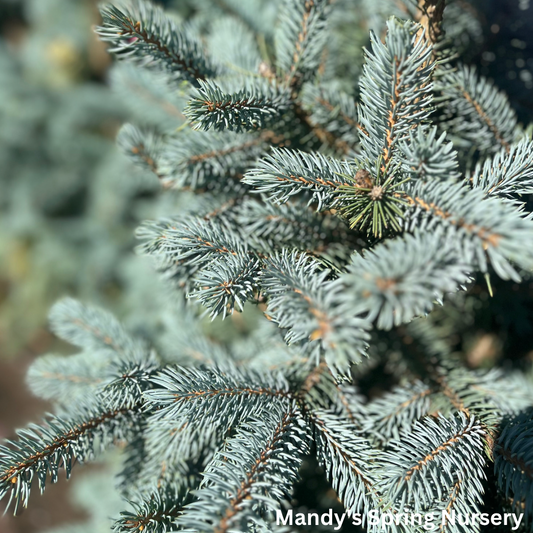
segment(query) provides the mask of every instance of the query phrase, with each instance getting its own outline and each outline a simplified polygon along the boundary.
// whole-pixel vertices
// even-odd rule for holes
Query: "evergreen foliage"
[[[91,25],[98,21],[98,11],[91,1],[51,0],[27,0],[7,3],[19,14],[11,19],[5,1],[0,8],[0,124],[0,301],[0,319],[1,357],[14,356],[22,352],[40,352],[54,341],[45,332],[47,311],[54,301],[66,292],[84,299],[89,298],[122,313],[125,293],[129,293],[133,284],[125,272],[133,265],[129,253],[134,245],[133,230],[141,219],[161,209],[161,203],[156,201],[157,179],[142,171],[128,172],[129,162],[116,148],[114,138],[122,122],[129,116],[150,127],[156,120],[159,128],[175,128],[181,123],[171,113],[172,98],[162,110],[160,96],[165,87],[158,77],[125,68],[112,69],[110,76],[114,92],[102,82],[109,60],[105,47],[91,31]],[[126,86],[129,99],[123,98]]]
[[[41,426],[30,426],[0,449],[0,494],[14,510],[26,505],[35,477],[41,493],[62,467],[69,477],[75,461],[86,462],[113,443],[124,449],[119,491],[127,502],[113,527],[116,532],[161,532],[173,530],[204,532],[278,531],[275,514],[288,508],[308,464],[317,463],[348,515],[361,514],[364,531],[378,531],[368,513],[473,513],[514,509],[525,514],[524,527],[533,528],[532,381],[524,367],[475,368],[465,356],[467,350],[450,335],[461,330],[482,290],[512,296],[513,287],[527,292],[533,269],[533,222],[530,205],[533,142],[503,93],[471,67],[457,63],[453,39],[441,31],[442,4],[430,1],[372,2],[367,13],[372,28],[361,66],[342,71],[347,57],[327,49],[341,22],[337,11],[358,9],[351,1],[289,0],[281,3],[275,30],[265,2],[251,2],[257,9],[234,9],[232,16],[206,23],[204,11],[187,23],[142,0],[102,7],[102,24],[97,31],[120,61],[140,69],[130,76],[179,117],[179,127],[169,128],[165,121],[123,126],[118,143],[137,166],[153,172],[164,187],[179,190],[188,204],[172,216],[145,222],[138,231],[140,253],[154,257],[170,295],[160,323],[149,333],[130,333],[105,311],[65,298],[51,310],[50,323],[56,335],[82,350],[67,359],[52,355],[35,362],[28,378],[35,392],[58,403],[58,412]],[[245,338],[218,345],[199,327],[201,312],[213,319],[262,314],[268,319]],[[425,528],[399,520],[389,530],[415,533]],[[443,522],[441,532],[464,532],[464,525]],[[393,373],[395,382],[388,388],[385,378]],[[532,316],[525,308],[526,330]],[[467,531],[481,531],[479,521]]]

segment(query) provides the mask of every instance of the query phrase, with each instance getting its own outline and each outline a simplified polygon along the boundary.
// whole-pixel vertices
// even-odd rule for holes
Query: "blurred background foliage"
[[[129,167],[116,150],[114,138],[120,125],[128,116],[127,108],[105,83],[110,60],[108,55],[91,30],[98,14],[94,1],[35,0],[1,4],[2,36],[0,43],[0,166],[2,170],[0,181],[0,335],[3,357],[12,357],[25,347],[41,353],[48,341],[46,332],[42,330],[49,305],[61,294],[72,293],[113,306],[121,291],[120,263],[125,251],[131,249],[136,199],[150,190],[148,180],[137,179],[126,171]]]
[[[97,3],[91,0],[0,0],[0,437],[12,436],[13,428],[37,419],[47,406],[29,397],[24,382],[25,370],[35,356],[47,351],[61,349],[45,327],[48,308],[59,297],[69,294],[112,308],[120,315],[124,314],[123,294],[128,293],[133,262],[134,230],[140,219],[150,216],[149,206],[154,205],[159,187],[156,179],[133,170],[116,148],[115,137],[119,126],[136,111],[109,87],[110,57],[91,29],[99,20]],[[37,502],[35,509],[16,519],[0,518],[0,532],[28,532],[44,530],[57,522],[83,518],[83,511],[66,508],[66,498],[57,495],[66,488],[63,482],[50,498]]]
[[[46,329],[46,315],[53,301],[67,294],[109,309],[137,330],[151,327],[149,312],[157,307],[157,276],[148,264],[134,255],[134,230],[141,220],[175,212],[177,204],[191,199],[168,192],[162,195],[155,176],[135,170],[115,147],[115,136],[122,122],[131,120],[153,128],[162,123],[171,131],[184,123],[178,107],[171,104],[177,94],[158,99],[158,81],[121,66],[113,66],[103,44],[97,40],[91,28],[99,22],[97,0],[0,0],[0,437],[11,436],[14,428],[36,419],[47,406],[29,397],[24,384],[24,373],[34,357],[48,351],[63,349]],[[449,0],[445,16],[447,35],[454,41],[465,62],[474,64],[508,94],[521,122],[533,122],[533,10],[529,0]],[[457,349],[465,353],[471,366],[490,366],[505,354],[533,360],[531,353],[533,302],[533,283],[521,285],[520,309],[506,310],[508,286],[490,299],[483,279],[475,286],[483,293],[453,307],[434,320],[455,334]],[[112,455],[104,466],[81,474],[69,499],[64,482],[52,488],[18,519],[0,518],[1,533],[27,533],[54,529],[61,532],[108,531],[115,504],[108,480],[117,458]],[[354,82],[349,89],[355,96],[362,55],[370,27],[379,32],[383,17],[391,14],[392,0],[342,0],[349,8],[333,20],[336,35],[330,46],[344,59],[345,76]],[[246,22],[247,0],[170,0],[162,4],[204,31],[221,15],[238,15]],[[240,314],[235,314],[231,322],[206,324],[207,332],[220,342],[251,330]],[[266,17],[275,19],[278,2],[267,0]],[[109,492],[106,509],[91,502],[105,491]],[[360,16],[371,3],[376,18]],[[59,526],[59,523],[84,522],[84,526]],[[301,488],[313,492],[317,487]]]

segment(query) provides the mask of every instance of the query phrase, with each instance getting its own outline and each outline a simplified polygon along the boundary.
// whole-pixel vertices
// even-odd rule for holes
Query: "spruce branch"
[[[431,77],[435,66],[431,56],[432,49],[422,37],[417,34],[419,27],[411,22],[400,22],[392,19],[387,22],[388,33],[384,44],[372,34],[372,49],[366,53],[366,60],[361,81],[361,102],[359,106],[359,122],[368,134],[360,136],[362,152],[369,161],[377,161],[381,159],[381,169],[384,173],[394,158],[398,142],[406,137],[409,131],[423,122],[430,115],[432,98],[431,94],[432,86]]]
[[[519,142],[511,146],[508,152],[501,151],[492,157],[487,159],[482,163],[477,164],[473,173],[466,180],[471,183],[473,188],[480,188],[488,196],[498,195],[504,198],[517,199],[515,197],[533,193],[533,142],[525,137]]]
[[[215,365],[224,367],[232,361],[232,355],[228,348],[216,342],[205,334],[197,320],[197,315],[184,300],[182,304],[185,312],[181,316],[181,320],[184,325],[184,329],[176,330],[172,329],[165,337],[164,344],[167,348],[163,348],[164,354],[164,360],[166,364],[180,364],[187,366]]]
[[[235,418],[253,414],[275,401],[286,402],[290,395],[287,383],[281,375],[273,375],[265,373],[241,372],[233,369],[229,374],[217,369],[207,370],[199,370],[192,368],[168,367],[152,380],[157,388],[144,392],[148,405],[158,406],[156,418],[169,417],[176,419],[181,418],[193,421],[197,424],[209,422],[216,425],[225,424],[229,426]]]
[[[326,361],[321,361],[315,368],[308,367],[294,368],[289,374],[288,379],[296,390],[295,397],[300,407],[307,415],[315,410],[330,410],[340,416],[347,416],[348,420],[356,427],[361,428],[364,417],[364,398],[360,395],[347,376],[339,376],[334,374]]]
[[[150,379],[155,373],[159,366],[159,362],[153,351],[148,359],[141,363],[133,362],[113,362],[109,371],[110,380],[101,390],[103,400],[108,406],[116,409],[127,408],[132,408],[143,401],[143,392],[151,387]]]
[[[204,481],[200,490],[196,492],[197,500],[187,507],[179,522],[182,526],[201,531],[210,531],[221,533],[238,530],[245,531],[254,524],[260,525],[273,520],[273,512],[279,508],[279,502],[290,498],[290,488],[298,476],[298,471],[302,458],[309,450],[308,440],[308,430],[296,409],[273,405],[273,411],[267,422],[258,418],[251,418],[237,430],[237,434],[228,443],[225,449],[216,454],[206,470]]]
[[[192,424],[180,418],[174,419],[156,414],[147,419],[145,446],[146,452],[143,465],[140,471],[138,484],[140,491],[148,484],[152,486],[157,479],[156,487],[160,488],[168,483],[172,486],[177,484],[192,488],[196,488],[201,481],[204,470],[216,452],[234,432],[233,425],[221,422],[217,425]]]
[[[391,442],[390,446],[380,458],[382,477],[379,482],[382,491],[386,492],[388,498],[396,504],[400,511],[407,506],[412,507],[417,512],[430,508],[434,503],[445,499],[459,480],[466,480],[473,499],[481,503],[480,482],[484,477],[483,467],[485,462],[483,455],[483,440],[486,434],[474,417],[468,417],[461,413],[457,416],[447,419],[443,417],[427,417],[415,423],[412,432],[402,435],[401,440]]]
[[[56,417],[49,417],[45,425],[40,426],[33,424],[27,428],[18,432],[19,441],[7,441],[6,445],[0,446],[0,498],[10,495],[7,507],[13,504],[15,514],[20,506],[27,507],[33,480],[37,478],[40,491],[44,492],[48,475],[52,484],[57,482],[60,468],[64,468],[68,479],[75,461],[83,463],[94,458],[97,445],[101,449],[119,441],[128,440],[129,432],[138,424],[138,412],[140,405],[134,407],[111,410],[101,407],[92,409],[74,418],[66,420]]]
[[[278,205],[265,201],[249,198],[242,203],[237,214],[237,221],[246,237],[261,247],[265,252],[284,247],[293,247],[311,254],[315,253],[319,255],[328,251],[328,242],[340,240],[344,237],[338,227],[327,217],[320,215],[302,203],[289,203]],[[335,238],[338,231],[338,239]]]
[[[96,30],[102,40],[110,42],[112,47],[109,51],[116,54],[121,58],[128,59],[144,66],[161,65],[165,70],[178,79],[188,80],[193,86],[198,86],[198,82],[216,74],[216,69],[213,63],[206,56],[199,41],[183,28],[178,28],[174,22],[163,13],[162,9],[144,0],[134,0],[130,6],[124,5],[123,9],[110,5],[102,8],[101,12],[103,23]]]
[[[290,0],[284,4],[276,34],[276,51],[278,76],[286,86],[290,87],[293,92],[297,93],[303,81],[316,71],[320,61],[322,51],[326,43],[327,36],[326,23],[329,5],[332,0]]]
[[[457,181],[460,176],[457,155],[452,142],[446,142],[446,132],[437,137],[437,127],[419,127],[409,133],[408,137],[398,143],[398,157],[402,162],[402,170],[413,180],[418,180],[426,182],[441,180]]]
[[[244,134],[205,132],[196,132],[190,135],[182,134],[171,136],[167,141],[163,155],[164,161],[164,181],[169,187],[196,190],[218,191],[228,192],[241,191],[242,187],[239,182],[245,172],[264,152],[267,145],[265,136],[256,136]]]
[[[313,341],[318,341],[325,354],[326,362],[333,368],[345,369],[350,363],[359,361],[365,352],[369,323],[353,314],[350,319],[338,308],[339,292],[332,283],[326,281],[328,270],[318,271],[318,264],[302,254],[284,252],[271,257],[267,263],[260,282],[268,297],[267,317],[286,330],[285,340],[290,344],[306,341],[312,346]]]
[[[131,438],[123,450],[124,456],[122,467],[117,477],[118,481],[117,487],[122,497],[129,498],[133,496],[142,485],[143,479],[142,479],[145,469],[148,456],[147,441],[147,420],[144,416],[142,420],[132,432]]]
[[[425,377],[428,382],[431,392],[432,409],[447,413],[460,412],[468,416],[475,416],[487,434],[487,441],[493,438],[497,427],[506,413],[513,412],[530,405],[532,397],[526,393],[527,385],[522,385],[517,381],[504,400],[500,391],[509,384],[512,378],[496,371],[489,372],[465,368],[464,364],[450,353],[443,351],[425,359]],[[429,340],[418,338],[422,345]]]
[[[223,262],[214,262],[209,270],[200,272],[194,279],[195,287],[187,296],[191,298],[197,298],[210,312],[210,317],[213,319],[221,313],[224,319],[227,314],[232,314],[234,310],[243,311],[244,302],[251,300],[259,278],[259,264],[257,259],[244,256],[230,256]]]
[[[309,416],[314,428],[319,461],[326,472],[327,477],[346,509],[349,516],[375,506],[379,505],[379,496],[375,489],[375,479],[373,473],[369,467],[374,457],[374,451],[365,437],[358,433],[357,427],[332,412],[318,409]]]
[[[415,20],[420,14],[418,0],[362,0],[362,6],[368,21],[368,28],[377,35],[384,41],[387,29],[387,21],[392,17],[402,20]]]
[[[53,400],[66,407],[75,400],[83,401],[90,401],[95,389],[101,386],[110,380],[108,369],[110,362],[108,357],[100,353],[90,354],[83,353],[67,357],[49,354],[41,357],[34,361],[28,370],[26,381],[33,393],[39,397],[48,400]]]
[[[302,191],[308,190],[312,192],[312,198],[317,202],[319,211],[333,206],[335,198],[335,190],[347,182],[342,175],[351,173],[352,167],[348,162],[339,161],[322,155],[318,153],[308,154],[300,151],[277,148],[273,148],[271,154],[258,161],[257,166],[246,173],[243,182],[256,188],[258,192],[264,193],[271,201],[282,203],[286,202],[294,195]]]
[[[464,529],[457,519],[454,523],[447,517],[460,515],[464,516],[471,513],[471,509],[479,510],[479,504],[475,500],[473,494],[468,492],[467,480],[459,479],[454,485],[447,498],[440,503],[435,510],[438,516],[443,517],[440,527],[441,531],[449,533],[462,533]],[[479,531],[478,523],[471,527],[476,527]],[[447,513],[444,516],[443,512]]]
[[[186,262],[191,265],[201,267],[212,259],[223,256],[245,256],[248,250],[247,245],[240,240],[237,234],[228,231],[212,220],[206,221],[191,217],[180,220],[162,220],[154,223],[146,224],[138,231],[138,237],[149,239],[143,244],[141,249],[144,253],[153,254],[166,254],[175,261]]]
[[[156,491],[148,496],[139,496],[137,501],[129,501],[133,507],[133,511],[125,511],[121,513],[121,517],[113,525],[113,533],[165,533],[174,528],[177,520],[182,513],[185,505],[193,498],[184,490],[176,492],[165,488],[166,489]]]
[[[161,268],[176,279],[181,287],[186,287],[188,296],[196,296],[212,306],[213,316],[232,309],[236,297],[251,296],[257,275],[258,257],[239,237],[238,233],[227,227],[214,217],[196,217],[190,216],[184,219],[175,221],[171,220],[147,224],[137,233],[147,240],[140,249],[145,253],[161,258],[163,262]],[[229,308],[225,306],[224,301],[230,304]]]
[[[453,134],[457,146],[467,150],[474,147],[482,154],[494,153],[502,149],[509,153],[512,145],[520,136],[516,115],[509,103],[506,96],[495,87],[489,80],[479,75],[473,66],[460,65],[455,69],[449,69],[436,81],[436,89],[442,94],[444,115],[445,115],[443,127]]]
[[[478,420],[483,423],[486,429],[493,425],[491,422],[499,415],[496,405],[490,402],[474,388],[476,383],[482,382],[481,376],[477,373],[465,371],[458,362],[452,358],[445,359],[438,364],[437,374],[437,382],[444,394],[454,407],[468,415],[475,415]],[[458,371],[453,368],[458,366]]]
[[[432,230],[441,225],[446,232],[454,228],[461,259],[465,263],[482,272],[487,272],[489,261],[498,276],[504,279],[520,279],[511,263],[529,271],[533,263],[533,258],[528,249],[523,247],[522,242],[530,240],[533,227],[530,216],[520,212],[507,203],[501,202],[494,198],[485,198],[482,190],[476,189],[470,190],[459,183],[433,182],[426,184],[419,182],[408,188],[405,197],[412,207],[403,214],[404,228],[409,229],[417,227],[422,231]]]
[[[358,141],[361,128],[358,122],[358,117],[355,99],[336,87],[329,85],[319,85],[308,83],[302,87],[301,99],[303,110],[308,114],[310,123],[316,127],[322,128],[326,133],[333,137],[331,143],[334,149],[342,154],[347,154],[354,150]]]
[[[463,395],[466,392],[455,387],[447,371],[449,370],[451,365],[441,364],[444,363],[437,358],[428,362],[426,369],[427,369],[430,380],[434,382],[434,383],[445,399],[445,402],[451,406],[456,411],[470,417],[472,414],[469,408],[465,403]],[[486,429],[484,422],[483,422],[480,417],[479,422],[483,424],[484,429]]]
[[[219,19],[215,19],[211,27],[207,42],[210,55],[227,69],[228,74],[239,72],[251,75],[257,75],[260,70],[260,66],[262,62],[261,54],[258,45],[258,40],[247,24],[237,18],[225,16]]]
[[[342,416],[345,416],[350,423],[361,429],[364,424],[364,419],[366,415],[366,398],[361,395],[358,389],[353,382],[344,382],[342,383],[336,383],[336,393],[332,396],[333,400],[334,410]]]
[[[271,40],[272,34],[277,16],[277,12],[279,5],[279,0],[275,0],[271,3],[266,4],[261,0],[249,0],[245,5],[239,0],[215,0],[209,2],[210,13],[213,17],[228,18],[233,21],[237,21],[243,23],[249,31],[253,32],[255,36],[259,36],[258,40]],[[236,36],[232,35],[233,39]]]
[[[272,123],[275,119],[279,119],[290,104],[286,94],[270,86],[262,87],[263,91],[259,92],[255,88],[242,90],[232,93],[226,93],[212,81],[201,81],[184,111],[194,129],[199,130],[208,130],[213,129],[217,131],[227,130],[236,132],[247,131],[255,131],[263,129]]]
[[[355,229],[381,239],[386,233],[399,232],[401,228],[399,220],[403,215],[402,208],[406,203],[403,187],[406,180],[397,180],[398,172],[390,171],[388,167],[383,170],[380,159],[377,163],[374,176],[366,168],[359,168],[354,177],[343,174],[342,176],[346,182],[337,189],[337,205],[341,216],[346,218],[351,229]]]
[[[429,413],[431,388],[418,380],[404,387],[397,387],[383,396],[368,403],[365,407],[364,429],[382,443],[386,443],[392,439],[400,439],[400,434],[410,431],[414,422],[418,420]]]
[[[176,92],[175,83],[171,76],[167,73],[144,68],[140,68],[136,65],[125,62],[121,62],[114,65],[110,70],[109,79],[112,88],[143,125],[161,131],[171,130],[182,124],[186,118],[181,111],[186,103],[181,92]]]
[[[339,292],[342,296],[341,309],[354,314],[362,313],[371,321],[376,321],[378,328],[388,329],[406,322],[431,310],[435,301],[441,298],[445,293],[456,291],[468,278],[469,264],[464,262],[456,248],[454,235],[441,232],[430,234],[417,231],[413,234],[387,241],[366,252],[362,256],[354,255],[347,273],[341,275],[336,284],[340,284],[343,289]]]
[[[68,342],[89,351],[103,351],[119,359],[135,361],[144,360],[148,353],[148,348],[141,340],[133,338],[110,313],[96,307],[85,305],[71,298],[65,298],[54,305],[49,314],[50,325],[53,332],[58,336]]]
[[[503,371],[499,369],[483,370],[474,370],[466,368],[462,362],[444,349],[436,349],[430,357],[425,356],[423,364],[425,370],[422,374],[426,379],[431,392],[432,409],[447,413],[460,412],[467,416],[474,416],[482,426],[487,435],[487,454],[492,456],[492,442],[504,417],[531,407],[533,403],[533,394],[529,381],[520,374]],[[431,333],[424,330],[422,321],[417,321],[409,325],[409,331],[417,340],[426,353],[431,353]]]
[[[487,404],[496,406],[495,413],[499,418],[523,411],[533,406],[533,391],[531,387],[530,381],[527,376],[519,372],[506,372],[498,368],[487,371],[470,372],[469,385],[472,391],[476,394],[482,396]],[[460,375],[457,371],[455,378],[456,380],[460,379]],[[467,379],[465,375],[462,379]]]
[[[502,375],[488,375],[481,371],[475,371],[466,368],[461,360],[452,354],[449,345],[435,327],[426,320],[419,319],[410,323],[401,333],[408,336],[410,365],[417,376],[424,380],[431,392],[431,412],[438,411],[445,414],[462,413],[467,417],[475,416],[488,435],[492,435],[496,425],[507,408],[500,409],[506,402],[499,398],[497,392],[506,382]],[[516,386],[515,393],[508,396],[509,405],[524,406],[523,388]],[[492,383],[493,391],[487,382],[494,376],[497,380]]]
[[[496,442],[494,449],[495,471],[500,489],[506,498],[511,498],[514,508],[525,513],[526,522],[530,522],[533,516],[533,462],[531,452],[532,448],[533,420],[531,408],[517,416],[504,421],[502,431]]]
[[[144,131],[140,130],[131,124],[124,124],[117,136],[117,143],[125,155],[131,159],[133,163],[144,170],[151,172],[166,186],[165,177],[161,170],[161,152],[164,141],[162,137],[150,131]]]

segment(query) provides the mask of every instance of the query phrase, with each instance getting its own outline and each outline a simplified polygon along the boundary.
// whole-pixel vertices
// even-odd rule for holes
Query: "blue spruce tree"
[[[533,225],[530,196],[533,191],[533,145],[530,128],[521,127],[507,97],[473,67],[461,63],[453,36],[473,35],[471,21],[455,11],[447,27],[443,0],[355,2],[351,0],[201,1],[187,13],[170,15],[144,0],[104,6],[98,34],[144,86],[181,124],[171,129],[162,121],[143,127],[126,124],[117,142],[138,166],[154,173],[164,188],[181,191],[184,207],[172,217],[145,222],[138,231],[140,252],[154,257],[169,296],[157,319],[146,311],[150,332],[130,333],[105,311],[68,299],[58,302],[51,311],[50,322],[55,334],[81,349],[75,356],[46,356],[32,366],[28,380],[36,393],[57,403],[57,412],[0,448],[0,493],[15,511],[27,504],[32,486],[42,491],[64,471],[69,477],[75,463],[91,461],[101,449],[118,444],[124,457],[118,480],[125,508],[113,526],[117,533],[286,531],[299,523],[279,525],[305,504],[305,485],[318,465],[356,530],[381,531],[373,516],[389,516],[385,530],[414,533],[428,530],[416,516],[433,516],[440,532],[483,531],[485,517],[496,511],[523,514],[522,529],[533,525],[533,384],[523,356],[532,317],[527,299],[533,267]],[[467,343],[468,331],[503,314],[497,340],[517,352],[512,364],[480,367]],[[251,316],[256,327],[244,337],[217,344],[203,326],[202,313],[216,322],[231,316]],[[453,518],[456,514],[477,518],[465,525]],[[513,333],[522,327],[522,344],[513,343]]]

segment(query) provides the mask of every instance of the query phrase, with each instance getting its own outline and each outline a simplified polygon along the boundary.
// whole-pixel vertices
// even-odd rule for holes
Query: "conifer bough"
[[[533,387],[530,375],[511,369],[470,369],[446,333],[460,322],[445,310],[465,306],[486,281],[505,289],[533,272],[533,221],[526,195],[531,194],[533,170],[531,130],[521,128],[506,97],[474,70],[454,59],[454,45],[443,34],[444,1],[404,2],[403,18],[383,20],[383,40],[371,31],[359,79],[346,78],[328,49],[336,43],[340,13],[361,7],[349,1],[287,0],[280,2],[277,26],[272,32],[264,2],[254,2],[255,12],[233,12],[216,20],[201,17],[183,23],[144,0],[104,7],[98,33],[120,61],[157,75],[161,85],[188,102],[179,112],[183,126],[170,131],[125,125],[119,136],[120,147],[141,167],[154,172],[163,185],[190,195],[189,207],[169,218],[146,222],[138,231],[141,252],[156,257],[159,269],[177,296],[167,305],[176,339],[169,350],[154,332],[150,343],[129,333],[107,312],[66,298],[51,310],[51,327],[58,336],[82,349],[70,358],[50,356],[36,360],[27,377],[35,392],[57,403],[59,414],[19,432],[18,440],[5,442],[0,451],[0,493],[15,510],[25,505],[36,480],[42,493],[47,482],[110,445],[122,445],[124,457],[120,488],[126,502],[113,527],[116,532],[214,532],[277,531],[276,514],[290,508],[294,488],[309,462],[315,459],[349,516],[361,515],[364,530],[378,531],[368,513],[469,514],[505,510],[523,514],[526,529],[533,525]],[[260,311],[266,318],[254,334],[222,346],[204,334],[197,312],[200,307],[213,318]],[[380,385],[375,373],[380,364],[397,375],[393,388]],[[398,520],[390,531],[419,532],[423,526]],[[465,531],[451,520],[440,524],[441,532]],[[208,9],[219,10],[221,3],[205,1]],[[368,394],[369,386],[379,386],[379,394]],[[481,530],[479,520],[468,531]]]

